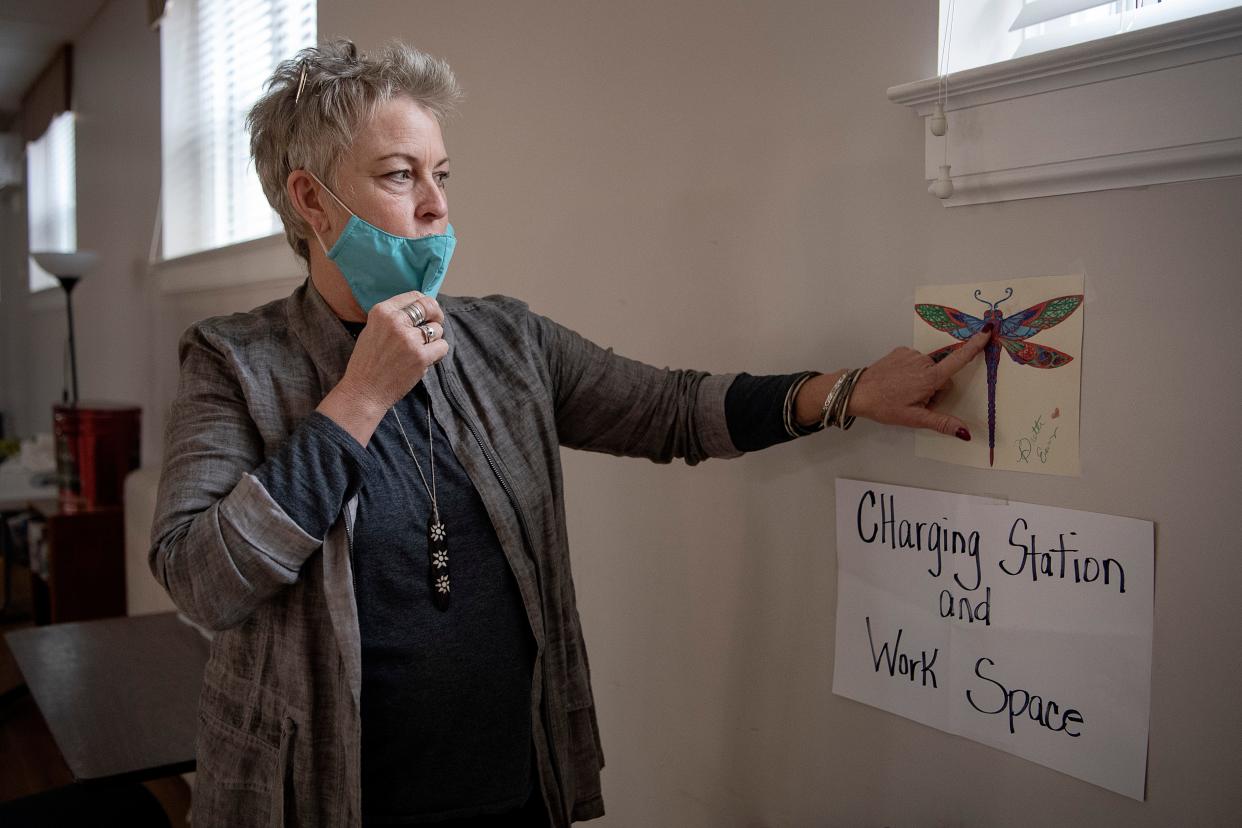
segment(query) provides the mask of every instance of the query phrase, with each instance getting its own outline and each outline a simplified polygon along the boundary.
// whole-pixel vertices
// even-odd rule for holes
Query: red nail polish
[[[964,441],[971,441],[971,436],[968,430],[964,427],[957,429],[955,436]]]
[[[994,322],[989,321],[985,324],[981,330],[981,332],[990,334],[994,328]]]

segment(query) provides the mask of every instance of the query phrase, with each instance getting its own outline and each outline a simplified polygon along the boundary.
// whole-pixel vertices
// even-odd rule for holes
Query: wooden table
[[[208,644],[196,630],[177,619],[175,612],[20,629],[5,636],[26,682],[76,782],[144,780],[191,771],[195,768],[194,745],[199,689],[208,655]]]

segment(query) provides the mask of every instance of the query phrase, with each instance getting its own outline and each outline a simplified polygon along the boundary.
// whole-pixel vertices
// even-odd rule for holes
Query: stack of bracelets
[[[835,383],[825,399],[820,414],[820,422],[812,428],[805,428],[799,425],[794,414],[795,404],[798,393],[806,381],[821,375],[817,372],[807,372],[795,381],[789,388],[784,404],[784,424],[786,432],[792,437],[802,436],[834,426],[845,430],[850,428],[855,420],[854,416],[845,416],[849,401],[858,380],[866,368],[858,368],[845,372]]]

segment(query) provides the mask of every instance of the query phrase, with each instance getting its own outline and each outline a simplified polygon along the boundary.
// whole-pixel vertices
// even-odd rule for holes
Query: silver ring
[[[425,344],[430,344],[440,336],[438,331],[432,324],[428,323],[426,324],[420,324],[416,326],[423,334],[425,342]]]
[[[421,303],[417,300],[405,306],[401,309],[410,317],[413,327],[418,327],[426,321],[426,313],[422,307]]]

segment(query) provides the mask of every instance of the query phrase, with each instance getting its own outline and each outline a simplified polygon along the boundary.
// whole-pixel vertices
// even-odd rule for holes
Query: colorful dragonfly
[[[937,363],[978,332],[989,322],[995,323],[990,339],[984,350],[987,376],[988,397],[989,465],[994,464],[995,434],[995,403],[997,376],[1001,347],[1005,349],[1016,363],[1044,369],[1058,368],[1072,361],[1073,357],[1056,349],[1024,340],[1042,330],[1055,326],[1071,315],[1082,303],[1083,295],[1067,295],[1048,300],[1006,317],[998,309],[999,305],[1013,296],[1011,286],[1002,298],[994,302],[982,298],[980,289],[974,292],[974,298],[988,306],[981,319],[950,307],[932,304],[917,304],[915,312],[932,327],[945,332],[962,341],[936,350],[929,355]]]

